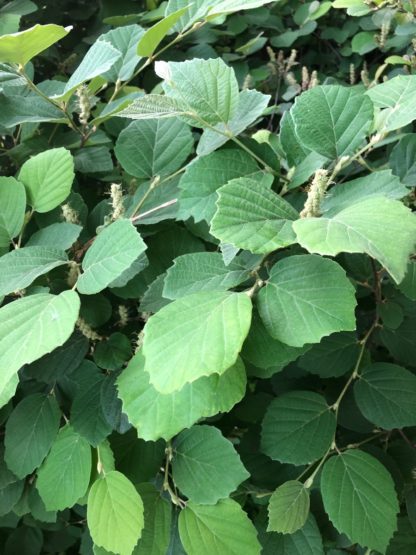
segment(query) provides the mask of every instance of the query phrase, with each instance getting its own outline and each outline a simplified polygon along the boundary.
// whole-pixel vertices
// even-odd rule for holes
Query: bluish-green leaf
[[[182,388],[186,383],[194,381],[203,376],[209,376],[213,374],[222,374],[234,364],[249,329],[251,318],[251,301],[245,293],[216,292],[200,292],[177,300],[164,307],[149,319],[144,329],[143,353],[145,357],[145,370],[150,374],[150,381],[161,393],[171,393]]]
[[[296,255],[283,259],[273,266],[266,286],[260,290],[258,297],[258,306],[261,318],[270,334],[277,339],[294,347],[301,347],[306,343],[318,343],[322,337],[338,331],[355,330],[355,291],[345,274],[344,270],[334,261],[313,255]]]
[[[232,492],[236,490],[240,483],[248,478],[249,474],[243,465],[231,442],[224,438],[219,430],[212,426],[200,425],[184,431],[176,438],[173,447],[173,454],[172,469],[174,482],[179,488],[192,502],[203,505],[213,505],[221,499],[227,498]]]
[[[388,544],[397,526],[397,515],[399,507],[393,481],[388,471],[378,460],[366,453],[357,449],[350,449],[328,460],[323,467],[321,482],[321,490],[325,509],[331,521],[338,531],[347,535],[352,542],[379,552],[385,553]]]

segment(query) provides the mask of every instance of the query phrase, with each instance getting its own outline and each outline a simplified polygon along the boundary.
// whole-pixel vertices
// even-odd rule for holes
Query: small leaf
[[[153,54],[157,47],[163,39],[175,25],[180,18],[188,11],[188,5],[182,8],[166,15],[164,18],[148,29],[146,31],[137,44],[137,53],[141,56],[149,57]]]
[[[0,383],[0,390],[6,387],[12,378],[23,365],[34,361],[63,344],[72,333],[78,316],[80,304],[78,295],[73,291],[65,291],[57,296],[43,293],[35,294],[14,301],[0,308],[0,365],[2,372]]]
[[[100,36],[100,40],[108,42],[117,50],[121,53],[121,56],[104,75],[105,78],[112,82],[129,80],[132,76],[137,65],[141,58],[136,52],[136,46],[143,36],[145,32],[143,28],[136,24],[117,27]]]
[[[144,357],[139,350],[117,380],[119,395],[123,402],[123,410],[127,415],[131,424],[137,428],[138,436],[148,441],[155,441],[161,438],[168,440],[185,428],[189,428],[201,418],[213,416],[221,412],[227,412],[243,398],[246,388],[246,376],[244,366],[240,359],[230,368],[220,376],[215,374],[208,377],[203,377],[185,385],[178,391],[165,395],[157,391],[149,382],[149,375],[144,370]]]
[[[87,252],[83,260],[82,265],[83,272],[79,278],[77,284],[77,288],[80,293],[90,295],[98,292],[104,289],[126,271],[139,256],[142,253],[147,249],[146,245],[130,220],[121,219],[114,222],[101,231]]]
[[[335,159],[351,154],[359,148],[370,128],[373,118],[373,107],[371,101],[362,93],[353,88],[336,85],[329,86],[317,86],[297,97],[291,113],[293,119],[295,136],[301,145],[331,159]]]
[[[192,216],[196,222],[203,220],[210,222],[216,210],[217,189],[233,179],[259,173],[258,166],[251,156],[240,150],[232,149],[226,149],[204,156],[196,158],[187,168],[179,183],[180,192],[179,201],[179,214],[184,220]]]
[[[303,483],[293,480],[284,483],[275,490],[270,498],[268,509],[269,519],[268,532],[277,532],[285,534],[292,534],[304,526],[308,517],[310,504],[309,494]]]
[[[310,513],[304,526],[292,534],[283,534],[272,532],[266,532],[266,526],[260,528],[259,538],[262,544],[264,555],[324,555],[324,549],[321,534],[314,516]],[[341,555],[330,550],[328,555]]]
[[[212,252],[202,252],[183,255],[174,260],[174,265],[169,268],[164,282],[163,295],[165,298],[172,299],[180,298],[190,294],[202,291],[216,291],[227,290],[240,284],[249,278],[251,270],[246,268],[236,260],[225,266],[221,254]]]
[[[0,295],[6,295],[15,291],[23,289],[28,286],[38,277],[61,265],[67,264],[68,260],[65,252],[54,248],[46,247],[31,246],[17,249],[0,257]]]
[[[74,71],[60,94],[51,96],[56,101],[68,100],[72,94],[81,84],[105,73],[110,70],[113,66],[121,57],[122,53],[114,47],[111,43],[100,37],[90,48],[75,71]]]
[[[163,120],[153,119],[133,122],[120,133],[115,148],[115,154],[123,168],[131,175],[142,179],[151,178],[157,175],[166,176],[173,173],[181,167],[193,149],[193,138],[189,125],[177,119]]]
[[[79,225],[67,222],[62,222],[60,223],[55,223],[40,229],[31,235],[25,245],[25,248],[30,246],[45,247],[66,250],[70,248],[77,240],[83,228]]]
[[[171,504],[161,496],[159,491],[151,483],[142,483],[137,488],[144,505],[144,526],[141,537],[134,550],[134,555],[166,555],[169,543],[172,517]]]
[[[398,176],[403,184],[410,186],[414,186],[416,183],[416,134],[408,134],[403,137],[396,145],[393,149],[389,159],[389,165],[391,168],[394,175]]]
[[[365,253],[379,261],[388,271],[397,284],[404,278],[409,256],[413,251],[416,240],[416,217],[409,209],[400,202],[381,197],[377,197],[362,201],[346,208],[331,218],[304,218],[296,221],[293,225],[299,243],[310,252],[334,256],[341,252],[358,253]]]
[[[172,469],[174,482],[185,495],[194,503],[212,505],[221,499],[227,498],[249,476],[231,442],[224,438],[217,428],[205,425],[200,425],[184,431],[176,438],[173,447]]]
[[[23,224],[26,205],[26,199],[25,190],[22,184],[12,177],[0,177],[0,249],[8,247],[11,240],[18,235],[22,228]]]
[[[140,496],[132,484],[124,475],[117,471],[110,471],[93,484],[89,492],[87,508],[87,521],[91,536],[95,544],[109,551],[124,555],[130,555],[139,539],[144,525],[144,507]]]
[[[397,526],[397,515],[399,507],[393,481],[390,475],[383,465],[375,458],[357,449],[346,451],[328,460],[324,465],[321,478],[321,490],[325,509],[331,521],[338,531],[347,535],[352,542],[379,552],[385,553],[388,544]]]
[[[323,338],[321,342],[312,346],[312,348],[301,357],[298,363],[300,367],[323,378],[338,377],[343,375],[349,371],[352,371],[358,357],[359,351],[359,345],[355,333],[341,332],[327,337]]]
[[[363,415],[377,426],[389,430],[411,426],[416,426],[416,376],[407,370],[395,364],[380,362],[365,367],[354,387],[355,398],[358,406]]]
[[[332,187],[323,200],[321,207],[322,212],[325,217],[331,217],[354,204],[357,204],[369,198],[382,197],[393,199],[400,199],[404,197],[408,194],[408,190],[405,186],[401,184],[399,179],[392,175],[391,171],[387,170],[376,171],[364,177],[357,178],[353,180]]]
[[[170,393],[182,388],[187,382],[192,382],[201,377],[213,374],[222,374],[234,364],[249,329],[251,317],[251,301],[245,293],[216,292],[200,292],[177,300],[164,307],[149,319],[144,329],[143,353],[145,357],[145,370],[150,374],[150,381],[161,393]]]
[[[194,113],[197,119],[193,124],[204,127],[204,121],[213,126],[220,122],[227,123],[232,117],[237,109],[239,97],[238,92],[238,84],[233,70],[220,58],[206,60],[196,59],[180,62],[156,62],[155,66],[157,74],[166,80],[164,85],[166,94],[172,99],[185,104],[188,111]]]
[[[35,470],[42,463],[55,439],[59,429],[61,414],[55,398],[51,396],[35,393],[24,398],[16,407],[11,414],[6,424],[5,443],[5,460],[9,468],[19,478],[23,478]]]
[[[0,103],[2,108],[0,112],[0,125],[6,128],[12,128],[23,123],[30,123],[51,122],[60,123],[65,122],[65,118],[63,112],[59,109],[43,99],[33,94],[27,96],[9,97],[0,92]]]
[[[43,152],[34,156],[24,163],[19,174],[19,180],[25,185],[28,197],[28,201],[35,211],[40,212],[47,212],[56,207],[66,199],[69,195],[74,177],[74,167],[73,158],[69,151],[64,148],[55,148]]]
[[[263,421],[262,430],[262,448],[265,453],[274,460],[297,465],[308,464],[323,456],[329,448],[334,438],[336,426],[336,418],[323,397],[313,392],[297,390],[283,394],[272,402],[269,406]]]
[[[163,95],[149,94],[132,102],[129,106],[116,114],[117,117],[121,117],[139,120],[170,118],[188,114],[188,108],[184,103]]]
[[[261,547],[257,539],[256,530],[246,514],[238,503],[230,499],[220,500],[216,505],[198,505],[190,501],[179,516],[179,530],[180,538],[188,555],[232,555],[246,553],[252,555],[260,555]]]
[[[53,24],[43,25],[36,24],[36,25],[24,31],[2,36],[0,38],[0,61],[3,62],[15,63],[24,66],[34,57],[68,34],[72,27],[64,27]]]
[[[239,135],[255,122],[258,118],[262,116],[270,100],[270,96],[261,93],[255,90],[244,90],[239,93],[237,110],[226,125],[222,123],[217,124],[214,129],[205,128],[199,142],[197,148],[197,154],[200,156],[205,156],[211,153],[223,145],[232,137],[236,137]]]
[[[296,240],[292,228],[292,222],[299,217],[298,212],[282,198],[271,190],[268,186],[248,178],[239,178],[231,181],[218,190],[217,210],[212,220],[211,227],[211,233],[223,242],[260,254],[266,254],[276,249],[292,244]]]
[[[236,12],[242,10],[249,10],[257,8],[269,3],[270,3],[270,0],[217,0],[214,5],[209,11],[209,16],[215,16],[219,14],[230,13]]]
[[[269,377],[279,371],[311,348],[308,344],[300,348],[287,345],[271,337],[265,328],[263,323],[257,312],[255,312],[250,330],[242,350],[242,357],[258,368],[254,371],[250,368],[250,373],[259,377]],[[260,376],[257,369],[263,369]]]
[[[270,334],[275,338],[289,345],[296,347],[301,347],[306,343],[314,343],[319,342],[321,338],[337,331],[354,330],[356,326],[354,312],[356,303],[354,294],[355,290],[347,278],[343,269],[335,261],[312,255],[295,255],[281,260],[272,267],[266,287],[262,288],[258,295],[258,306],[261,318]]]
[[[90,479],[91,467],[91,450],[87,441],[67,425],[60,430],[49,454],[38,472],[36,487],[48,511],[63,510],[68,507],[72,507],[86,493]]]
[[[97,377],[81,387],[80,387],[75,395],[71,408],[71,424],[74,430],[89,442],[92,446],[96,447],[112,432],[112,427],[107,420],[103,411],[101,400],[101,388],[105,379],[101,373],[98,373]]]
[[[416,107],[412,100],[416,92],[416,75],[399,75],[383,83],[379,84],[369,89],[366,93],[375,106],[382,109],[380,117],[380,129],[387,131],[392,131],[400,128],[412,122],[416,117]]]

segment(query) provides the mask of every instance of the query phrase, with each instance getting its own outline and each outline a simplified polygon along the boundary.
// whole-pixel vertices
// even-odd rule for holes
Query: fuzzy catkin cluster
[[[79,219],[77,211],[72,208],[68,203],[67,203],[61,206],[63,216],[66,222],[74,224],[80,224]]]
[[[88,88],[86,85],[81,85],[76,91],[76,96],[78,97],[79,113],[79,120],[82,125],[87,125],[90,116],[91,110],[91,106],[89,97]]]
[[[123,193],[122,188],[120,184],[112,183],[110,191],[111,201],[113,210],[112,215],[112,220],[116,220],[120,218],[124,215],[125,209],[123,202]]]
[[[77,321],[76,325],[79,330],[85,337],[91,341],[98,341],[102,339],[102,337],[89,326],[89,325],[83,318],[79,317]]]
[[[307,199],[303,209],[300,214],[300,218],[313,217],[321,216],[320,207],[330,182],[329,180],[328,171],[323,169],[320,169],[315,172],[315,175],[309,189]]]

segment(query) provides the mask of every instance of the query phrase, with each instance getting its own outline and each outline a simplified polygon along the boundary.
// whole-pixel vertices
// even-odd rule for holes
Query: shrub
[[[0,179],[0,412],[3,435],[0,478],[0,531],[4,554],[61,553],[140,555],[216,555],[381,553],[410,555],[416,551],[416,341],[415,189],[416,181],[416,55],[414,2],[218,0],[198,1],[49,2],[41,12],[32,1],[13,0],[0,9],[0,119],[3,175]]]

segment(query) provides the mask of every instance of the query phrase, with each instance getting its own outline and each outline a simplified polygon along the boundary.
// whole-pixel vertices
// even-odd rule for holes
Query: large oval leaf
[[[337,331],[354,330],[356,326],[354,312],[356,303],[354,295],[355,291],[341,267],[333,261],[313,255],[296,255],[283,259],[273,266],[266,287],[260,290],[258,297],[258,304],[260,315],[267,329],[272,336],[289,345],[296,347],[300,347],[307,343],[314,343],[319,342],[321,338]]]
[[[144,329],[145,333],[143,347],[143,353],[145,357],[145,370],[150,374],[150,381],[156,389],[163,393],[169,393],[181,389],[187,382],[192,382],[201,377],[213,374],[222,374],[235,363],[250,326],[252,308],[250,298],[244,293],[216,292],[201,292],[181,298],[164,307],[149,319]]]
[[[368,454],[356,449],[347,451],[331,458],[324,464],[321,480],[321,490],[325,509],[331,521],[340,532],[346,534],[352,542],[356,542],[365,547],[385,553],[388,544],[397,526],[397,515],[399,507],[393,481],[390,475],[383,465],[376,459]]]

